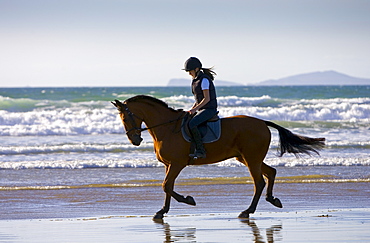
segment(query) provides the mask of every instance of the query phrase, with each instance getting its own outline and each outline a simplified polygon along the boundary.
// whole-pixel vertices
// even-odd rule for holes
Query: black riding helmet
[[[201,69],[202,68],[202,64],[198,58],[194,57],[189,57],[191,58],[187,59],[184,65],[184,69],[182,70],[188,71],[195,70],[197,68]]]

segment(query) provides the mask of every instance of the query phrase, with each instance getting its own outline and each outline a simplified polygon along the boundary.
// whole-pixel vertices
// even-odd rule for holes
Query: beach
[[[284,209],[275,208],[262,198],[256,212],[247,219],[238,219],[238,214],[247,207],[253,192],[252,184],[242,184],[180,185],[175,188],[185,195],[192,195],[198,203],[195,207],[178,203],[172,200],[172,207],[168,215],[161,221],[153,221],[152,216],[162,205],[163,194],[159,186],[145,186],[137,189],[127,188],[99,188],[47,190],[41,191],[20,190],[10,196],[3,192],[2,198],[13,202],[3,206],[2,218],[0,222],[0,242],[100,242],[104,241],[117,242],[277,242],[368,242],[370,235],[369,229],[370,223],[369,182],[356,182],[332,183],[319,182],[315,183],[276,183],[275,195],[281,199]]]
[[[1,237],[1,242],[101,242],[105,241],[116,242],[262,242],[368,242],[369,236],[368,230],[369,226],[369,210],[344,210],[336,210],[308,211],[289,213],[260,213],[258,217],[247,220],[240,220],[229,214],[195,215],[185,215],[168,217],[162,222],[152,222],[149,217],[127,217],[85,218],[54,220],[13,221],[4,223],[0,222],[2,230]]]
[[[199,166],[188,166],[182,171],[175,183],[175,191],[185,196],[192,195],[198,205],[191,206],[172,201],[170,210],[162,222],[153,222],[152,217],[163,206],[164,194],[161,186],[164,176],[164,166],[156,159],[153,149],[153,140],[147,131],[142,133],[143,143],[139,146],[134,146],[128,141],[117,111],[110,102],[116,99],[123,100],[139,94],[151,95],[162,100],[175,109],[188,109],[194,101],[187,88],[181,87],[37,88],[0,88],[0,242],[244,242],[369,242],[370,196],[370,126],[370,86],[244,86],[244,87],[218,87],[219,117],[224,117],[244,114],[274,122],[298,134],[311,137],[326,137],[326,145],[319,155],[297,157],[287,154],[282,157],[277,156],[279,141],[276,130],[271,128],[272,138],[270,149],[264,162],[278,170],[273,195],[281,200],[284,208],[277,208],[266,202],[263,195],[254,214],[247,220],[238,219],[238,214],[249,206],[253,195],[253,182],[246,167],[233,158],[216,164]]]

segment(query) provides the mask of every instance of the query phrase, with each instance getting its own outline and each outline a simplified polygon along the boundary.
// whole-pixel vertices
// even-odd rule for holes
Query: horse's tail
[[[285,152],[292,153],[296,156],[299,156],[300,153],[304,153],[309,155],[313,152],[319,155],[318,149],[321,150],[325,145],[325,138],[312,138],[294,134],[290,131],[274,123],[269,121],[265,121],[266,125],[274,128],[278,130],[280,139],[280,150],[279,148],[280,158]]]

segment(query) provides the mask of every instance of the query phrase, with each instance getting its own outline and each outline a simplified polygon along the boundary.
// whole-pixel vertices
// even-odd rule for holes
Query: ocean
[[[2,194],[0,201],[4,206],[12,203],[4,193],[13,193],[17,191],[31,191],[66,190],[91,188],[95,190],[111,190],[117,188],[131,190],[141,187],[160,187],[164,174],[163,165],[156,160],[153,150],[153,142],[148,132],[143,133],[144,142],[138,147],[131,145],[126,136],[117,111],[110,101],[117,99],[122,101],[133,96],[141,94],[151,95],[164,101],[176,109],[190,109],[194,100],[189,87],[87,87],[75,88],[0,88],[0,190]],[[297,158],[292,155],[277,156],[278,139],[276,130],[271,129],[273,137],[270,149],[265,162],[278,170],[278,183],[339,183],[343,182],[360,183],[370,183],[370,86],[245,86],[241,87],[217,87],[220,118],[243,114],[274,122],[296,133],[311,137],[326,137],[326,147],[321,151],[320,156],[304,156]],[[233,158],[216,164],[200,166],[190,166],[178,178],[179,185],[196,184],[236,184],[244,182],[251,184],[247,168]],[[162,197],[157,200],[162,203]]]

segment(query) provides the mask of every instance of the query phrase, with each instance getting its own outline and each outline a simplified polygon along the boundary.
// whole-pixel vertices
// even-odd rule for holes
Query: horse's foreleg
[[[250,165],[249,167],[250,173],[253,179],[254,183],[254,195],[251,203],[248,209],[242,212],[238,217],[241,218],[249,218],[249,214],[254,213],[257,207],[257,205],[261,195],[266,183],[265,182],[262,175],[261,169],[259,166],[255,165]]]
[[[170,209],[171,195],[167,193],[165,193],[165,200],[164,205],[161,210],[160,210],[155,214],[153,218],[154,220],[158,219],[162,219],[164,216],[164,214],[168,213],[169,209]],[[169,170],[169,166],[167,165],[166,164],[165,169],[166,177]]]
[[[166,194],[165,203],[164,207],[159,211],[158,211],[154,217],[156,219],[158,219],[163,218],[164,214],[169,212],[170,206],[170,201],[171,197],[172,197],[179,202],[182,202],[191,205],[195,206],[196,204],[194,199],[190,196],[185,197],[179,194],[174,191],[174,184],[175,180],[181,171],[184,167],[185,166],[173,165],[172,164],[166,167],[166,176],[162,185],[163,189]]]
[[[275,206],[281,208],[283,207],[281,202],[278,198],[274,198],[273,195],[273,188],[275,180],[276,174],[276,169],[273,168],[264,163],[263,162],[261,167],[263,175],[267,178],[267,185],[266,200]]]
[[[167,193],[165,195],[165,202],[163,208],[157,212],[156,213],[153,218],[154,220],[159,219],[163,219],[164,215],[164,214],[168,213],[168,212],[170,208],[171,195]]]
[[[163,189],[165,193],[171,195],[176,201],[180,202],[195,206],[196,204],[193,198],[190,196],[185,197],[177,193],[173,190],[174,188],[174,184],[175,180],[181,171],[184,167],[185,166],[171,164],[168,169],[166,175],[165,179],[163,183]]]

